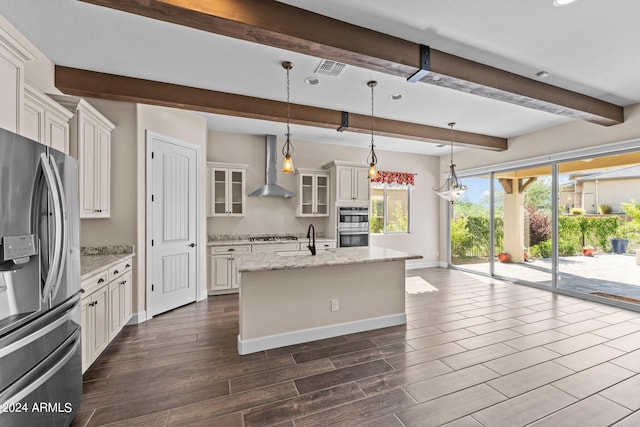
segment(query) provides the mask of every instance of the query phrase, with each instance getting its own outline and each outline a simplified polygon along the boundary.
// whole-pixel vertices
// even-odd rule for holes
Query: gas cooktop
[[[280,236],[263,236],[251,237],[250,236],[249,241],[254,242],[281,241],[294,241],[299,239],[295,236],[289,235],[282,235]]]

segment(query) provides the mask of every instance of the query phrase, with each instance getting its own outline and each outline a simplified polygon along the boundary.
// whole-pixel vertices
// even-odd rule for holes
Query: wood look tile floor
[[[629,311],[449,269],[409,270],[408,275],[422,277],[439,291],[406,295],[408,325],[360,333],[243,356],[237,355],[238,295],[218,296],[165,313],[143,324],[126,327],[84,375],[83,404],[73,426],[276,426],[280,427],[327,426],[409,427],[446,425],[451,426],[640,426],[640,313]]]

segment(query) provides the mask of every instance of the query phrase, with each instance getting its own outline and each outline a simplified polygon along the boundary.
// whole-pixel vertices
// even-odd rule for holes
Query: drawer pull
[[[99,284],[104,282],[105,281],[104,278],[100,278],[97,283]]]
[[[119,274],[119,271],[118,270],[114,270],[113,274]]]
[[[130,264],[127,263],[125,266],[125,268],[127,268],[131,267]]]
[[[84,288],[82,288],[78,291],[83,294],[84,292],[85,294],[85,292]]]
[[[231,248],[226,251],[230,252],[233,252],[237,249]]]

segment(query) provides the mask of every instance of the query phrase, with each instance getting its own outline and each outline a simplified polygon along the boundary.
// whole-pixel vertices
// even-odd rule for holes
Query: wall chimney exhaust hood
[[[265,135],[266,155],[265,154],[266,167],[266,184],[260,187],[248,195],[250,197],[269,197],[290,198],[295,197],[295,194],[281,187],[276,184],[277,176],[277,160],[276,135]]]

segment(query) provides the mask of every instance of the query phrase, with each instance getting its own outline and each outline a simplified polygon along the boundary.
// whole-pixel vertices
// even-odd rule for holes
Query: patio
[[[592,257],[580,256],[559,257],[559,288],[582,293],[599,295],[640,305],[640,266],[636,264],[636,256],[629,254],[596,254]],[[520,263],[495,263],[495,274],[507,278],[512,278],[518,281],[524,281],[551,287],[551,259],[547,258]],[[488,263],[458,265],[459,268],[486,274],[488,270]]]

